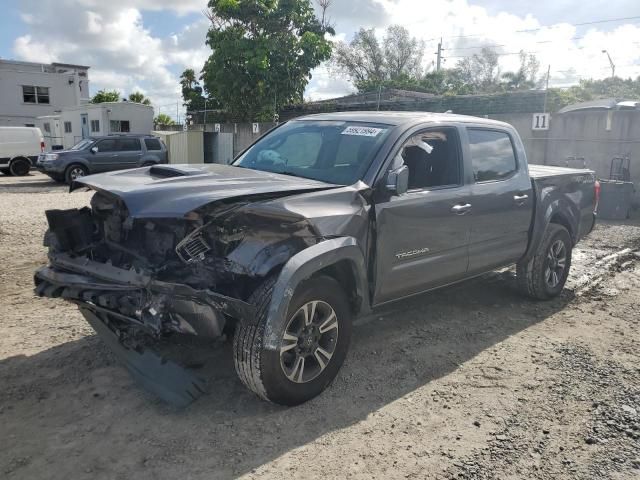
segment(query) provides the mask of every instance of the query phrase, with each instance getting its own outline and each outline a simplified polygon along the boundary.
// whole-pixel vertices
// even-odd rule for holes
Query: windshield
[[[79,142],[70,148],[70,150],[81,150],[85,148],[94,142],[94,140],[90,139],[84,139]]]
[[[335,121],[315,121],[302,120],[288,122],[262,138],[233,163],[233,165],[253,169],[297,176],[342,185],[350,185],[361,179],[369,167],[373,158],[391,130],[391,126],[371,123]]]

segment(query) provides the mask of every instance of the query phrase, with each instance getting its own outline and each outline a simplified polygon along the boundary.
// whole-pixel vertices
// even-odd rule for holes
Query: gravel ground
[[[358,321],[349,357],[334,384],[323,395],[302,406],[288,409],[264,403],[246,391],[234,375],[229,344],[222,347],[206,368],[212,391],[185,410],[175,410],[142,391],[101,344],[73,306],[63,302],[33,297],[31,276],[34,268],[47,260],[41,241],[45,226],[44,209],[86,205],[91,194],[69,193],[40,174],[18,179],[0,176],[0,249],[4,263],[0,273],[0,415],[0,477],[10,479],[136,479],[287,478],[503,478],[582,479],[640,477],[640,385],[638,292],[640,284],[640,226],[602,223],[578,248],[568,288],[560,298],[540,304],[523,298],[515,291],[512,271],[499,272],[435,293],[425,295]]]

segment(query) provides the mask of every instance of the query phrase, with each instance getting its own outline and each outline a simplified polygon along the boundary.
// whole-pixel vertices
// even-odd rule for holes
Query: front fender
[[[264,348],[271,350],[277,350],[280,344],[281,334],[285,326],[289,306],[298,285],[303,281],[322,269],[341,261],[345,260],[349,261],[354,273],[357,294],[362,300],[361,312],[369,309],[369,295],[365,260],[361,249],[356,239],[352,237],[342,237],[324,241],[303,250],[289,259],[281,271],[274,287],[265,327]]]

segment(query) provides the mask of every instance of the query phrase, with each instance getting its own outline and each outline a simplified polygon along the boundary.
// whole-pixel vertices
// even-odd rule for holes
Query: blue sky
[[[336,41],[348,41],[359,28],[375,28],[380,36],[390,24],[405,25],[414,36],[426,41],[424,68],[431,69],[438,37],[443,36],[447,66],[453,66],[463,55],[471,55],[484,45],[499,45],[501,68],[507,70],[517,68],[519,50],[535,53],[544,69],[551,65],[551,85],[564,86],[574,84],[582,78],[603,78],[610,74],[609,65],[601,50],[606,49],[612,54],[619,74],[626,77],[640,75],[640,3],[636,0],[556,0],[552,2],[533,2],[525,0],[336,0],[329,11],[337,30]],[[90,65],[91,90],[118,89],[125,95],[137,89],[145,93],[159,110],[175,116],[175,103],[181,101],[177,77],[186,68],[200,70],[209,53],[204,43],[209,22],[202,13],[207,0],[0,0],[0,57],[32,61],[55,61]],[[315,71],[306,93],[308,99],[329,98],[354,91],[349,81],[322,65]],[[624,17],[638,17],[629,19],[575,27],[577,23],[615,19]]]

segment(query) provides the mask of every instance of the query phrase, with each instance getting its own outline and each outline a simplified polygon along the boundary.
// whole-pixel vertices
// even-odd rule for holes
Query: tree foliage
[[[188,112],[195,112],[206,109],[204,107],[212,108],[216,106],[213,102],[206,106],[205,98],[203,95],[203,89],[196,77],[195,71],[189,68],[184,71],[181,76],[180,79],[181,90],[183,99],[183,104]]]
[[[416,84],[423,70],[421,65],[424,53],[424,42],[410,36],[407,29],[399,25],[393,25],[388,28],[382,41],[378,40],[373,29],[360,29],[350,43],[339,42],[336,46],[332,61],[334,66],[349,77],[359,91],[366,91],[373,90],[381,86],[392,86],[400,88]]]
[[[128,98],[130,102],[139,103],[146,105],[150,105],[151,103],[150,99],[146,98],[144,94],[140,92],[134,92],[130,94]]]
[[[174,125],[175,123],[173,119],[168,115],[164,113],[159,113],[154,119],[154,124],[157,125]]]
[[[120,93],[116,90],[99,90],[92,98],[90,103],[116,102],[120,101]]]
[[[608,78],[600,80],[581,80],[578,85],[563,89],[553,88],[549,89],[549,98],[560,108],[567,105],[588,101],[606,98],[614,98],[618,100],[640,100],[640,76],[635,79],[629,78],[625,79],[618,77]]]
[[[206,41],[213,52],[205,64],[202,77],[207,93],[217,99],[225,111],[238,120],[272,120],[282,106],[302,100],[305,88],[311,76],[311,70],[330,57],[333,46],[324,34],[335,34],[331,27],[317,18],[310,0],[210,0],[208,14],[211,24]]]

